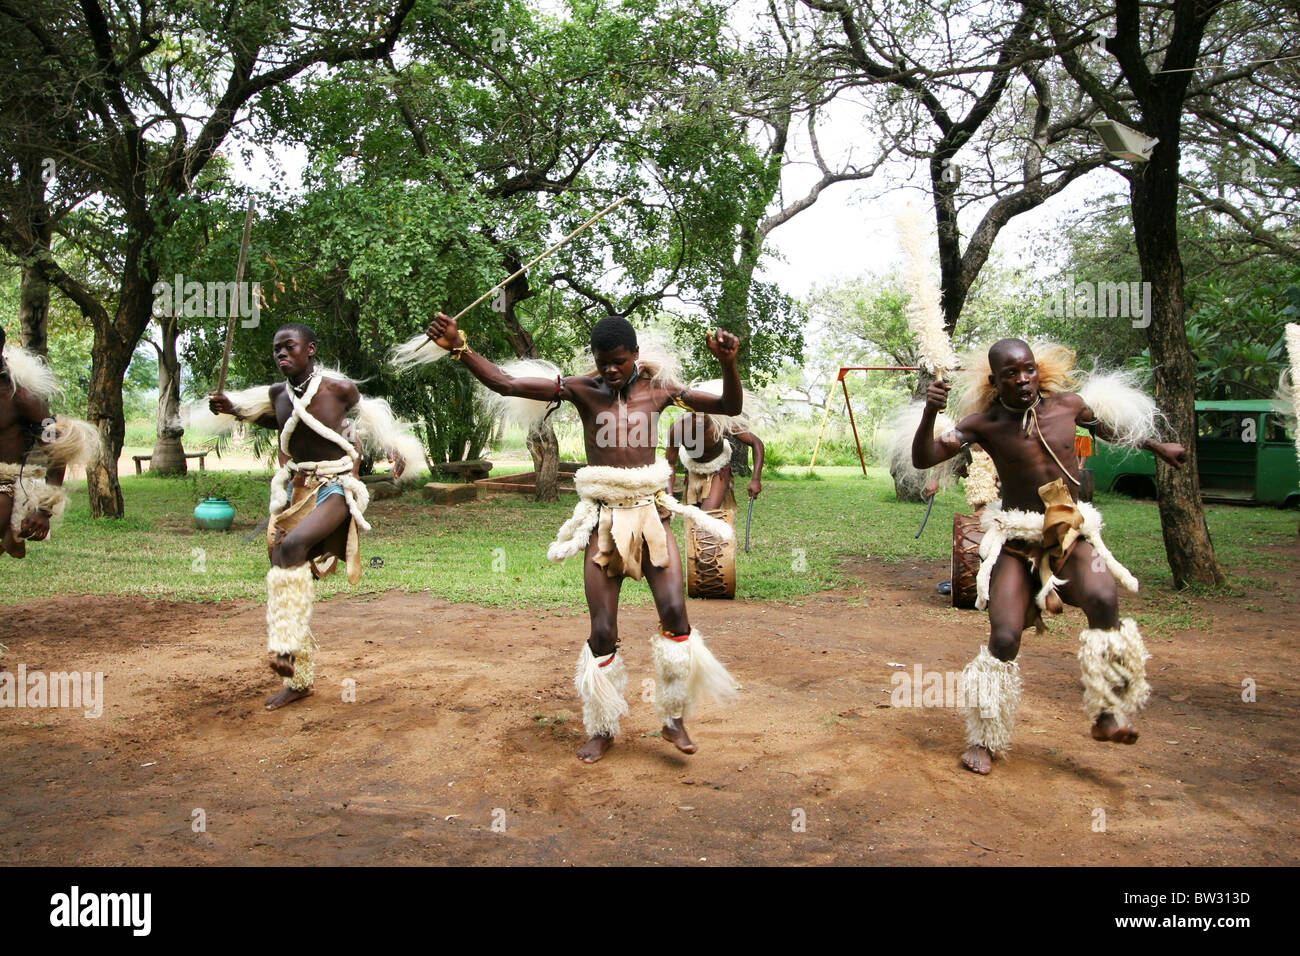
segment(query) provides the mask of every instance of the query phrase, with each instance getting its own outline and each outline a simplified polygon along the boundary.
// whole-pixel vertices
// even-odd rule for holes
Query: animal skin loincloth
[[[1090,503],[1073,501],[1062,480],[1058,479],[1040,487],[1038,492],[1045,509],[1042,513],[1003,509],[1000,499],[989,502],[981,517],[981,527],[985,534],[980,546],[981,563],[977,576],[976,608],[987,607],[992,570],[1000,554],[1008,553],[1025,562],[1038,578],[1040,586],[1034,604],[1037,609],[1059,613],[1062,607],[1057,588],[1066,582],[1057,576],[1080,539],[1088,541],[1102,559],[1117,582],[1133,593],[1139,589],[1137,579],[1114,558],[1101,537],[1102,517]],[[1025,625],[1042,623],[1032,613]]]
[[[681,459],[686,471],[686,487],[683,500],[687,505],[698,505],[708,497],[715,475],[730,465],[732,453],[731,443],[724,439],[722,452],[710,461],[697,461],[682,451]]]
[[[593,531],[597,533],[598,552],[592,559],[611,577],[628,576],[638,580],[643,576],[642,557],[647,553],[652,565],[663,568],[668,564],[667,533],[663,526],[661,509],[688,516],[724,540],[731,540],[735,534],[729,526],[696,507],[681,504],[666,490],[671,471],[666,461],[660,459],[649,465],[628,468],[608,466],[587,466],[574,473],[575,486],[580,498],[571,518],[563,524],[547,552],[551,561],[561,561],[586,549]]]

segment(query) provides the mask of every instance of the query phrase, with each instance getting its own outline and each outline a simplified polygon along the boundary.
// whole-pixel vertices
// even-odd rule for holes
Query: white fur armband
[[[1086,379],[1079,390],[1079,395],[1096,416],[1096,421],[1108,429],[1110,437],[1101,439],[1111,444],[1139,448],[1147,441],[1159,440],[1159,430],[1163,417],[1154,400],[1137,386],[1137,376],[1125,371],[1105,372],[1095,372]]]
[[[423,332],[394,347],[389,353],[388,362],[400,373],[420,365],[431,364],[449,354],[447,350],[437,345]]]
[[[410,424],[397,418],[386,400],[362,396],[354,413],[355,432],[365,451],[373,457],[395,459],[399,457],[406,463],[401,480],[412,480],[416,477],[425,458],[424,448]]]
[[[480,385],[480,401],[490,417],[507,425],[517,425],[529,431],[545,419],[554,401],[532,399],[515,396],[502,396]],[[553,363],[538,359],[520,359],[501,366],[502,371],[512,378],[536,378],[545,379],[559,388],[562,383],[562,370]]]
[[[920,425],[925,403],[921,401],[914,401],[905,405],[894,415],[888,432],[880,436],[888,442],[885,449],[890,465],[890,472],[901,489],[909,494],[919,496],[930,477],[936,478],[941,489],[948,487],[954,480],[958,457],[951,458],[929,469],[918,469],[912,465],[912,447],[915,435]],[[936,438],[955,428],[955,424],[949,416],[942,412],[936,415],[933,432]]]
[[[32,499],[35,509],[45,511],[53,518],[60,517],[66,508],[67,500],[67,491],[61,486],[54,486],[41,482]]]
[[[36,354],[15,346],[10,346],[4,350],[3,356],[10,380],[17,387],[21,387],[47,402],[58,390],[57,380],[43,358]]]
[[[215,414],[210,411],[206,399],[187,405],[182,412],[182,423],[187,430],[211,434],[223,434],[229,432],[239,421],[254,421],[275,411],[270,395],[270,385],[264,385],[225,393],[232,404],[235,414]]]

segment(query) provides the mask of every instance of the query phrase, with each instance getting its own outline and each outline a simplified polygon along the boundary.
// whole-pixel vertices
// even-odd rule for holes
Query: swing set
[[[845,378],[848,372],[861,371],[865,372],[882,371],[919,371],[917,366],[870,366],[868,367],[839,367],[836,380],[842,386],[863,474],[866,475],[865,462],[862,450]],[[813,474],[816,459],[828,420],[831,402],[828,394],[822,423],[810,462],[808,474]]]

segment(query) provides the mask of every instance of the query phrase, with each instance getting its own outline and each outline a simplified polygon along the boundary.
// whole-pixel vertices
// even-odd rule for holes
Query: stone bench
[[[427,501],[436,504],[452,505],[475,500],[478,495],[478,486],[471,483],[452,483],[430,482],[425,484],[422,490],[422,495]]]
[[[459,462],[438,463],[436,467],[439,472],[457,477],[469,482],[488,477],[493,467],[493,463],[484,459],[475,459]]]

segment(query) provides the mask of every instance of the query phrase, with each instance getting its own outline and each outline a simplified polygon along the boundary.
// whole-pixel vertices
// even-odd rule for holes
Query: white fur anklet
[[[302,691],[311,688],[314,684],[315,667],[313,641],[309,640],[305,649],[294,654],[294,672],[292,677],[286,677],[282,679],[283,686],[293,691]]]
[[[962,685],[966,710],[967,742],[969,746],[982,746],[995,755],[1009,750],[1022,688],[1018,662],[998,660],[985,645],[962,672]]]
[[[1111,713],[1120,726],[1127,726],[1128,722],[1147,703],[1151,690],[1145,676],[1145,661],[1150,657],[1134,620],[1127,618],[1121,620],[1119,628],[1107,630],[1086,629],[1081,632],[1078,656],[1084,688],[1083,710],[1094,723],[1102,713]]]
[[[268,652],[276,654],[297,654],[309,649],[312,638],[309,626],[314,598],[314,591],[310,568],[306,563],[293,568],[270,567],[267,576],[268,599],[267,604]]]
[[[585,728],[589,736],[616,736],[620,731],[620,717],[630,712],[624,696],[627,678],[624,661],[617,651],[598,660],[591,650],[588,643],[584,642],[578,658],[575,674],[575,688],[583,704],[583,716]]]
[[[734,698],[741,687],[706,646],[697,628],[692,628],[687,639],[682,642],[656,633],[651,639],[656,678],[655,700],[656,714],[662,723],[667,724],[670,719],[690,719],[699,704],[709,699],[725,704]]]

